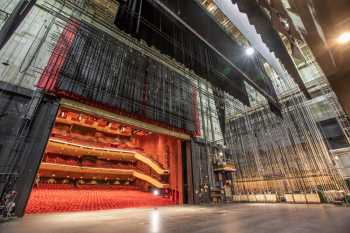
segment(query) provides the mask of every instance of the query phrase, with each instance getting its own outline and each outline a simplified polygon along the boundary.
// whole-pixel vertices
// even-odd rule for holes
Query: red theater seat
[[[175,203],[169,199],[158,196],[155,196],[151,193],[139,191],[136,186],[110,185],[81,185],[77,188],[72,185],[62,184],[42,184],[37,188],[33,189],[26,211],[27,214],[41,213],[62,212],[97,210],[110,209],[125,208],[148,207],[171,205]]]

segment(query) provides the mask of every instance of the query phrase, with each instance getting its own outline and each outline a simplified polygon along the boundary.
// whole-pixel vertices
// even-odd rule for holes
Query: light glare
[[[342,34],[338,36],[337,41],[339,44],[346,44],[350,42],[350,32],[346,32],[342,33]]]
[[[158,190],[154,190],[153,193],[156,197],[157,196],[159,195],[159,191]]]
[[[254,48],[250,47],[246,49],[246,55],[250,56],[254,54],[255,51]]]

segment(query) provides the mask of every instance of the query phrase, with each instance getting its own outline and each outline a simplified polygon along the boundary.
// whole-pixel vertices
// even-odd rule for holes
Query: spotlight
[[[251,56],[255,53],[255,52],[254,48],[250,47],[248,47],[248,49],[247,47],[245,51],[246,55]]]
[[[153,190],[153,195],[158,196],[159,194],[159,190]]]
[[[339,44],[346,44],[350,42],[350,32],[344,32],[338,36],[337,41]]]

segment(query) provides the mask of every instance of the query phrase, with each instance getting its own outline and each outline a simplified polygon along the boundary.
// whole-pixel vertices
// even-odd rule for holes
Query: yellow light
[[[342,33],[342,34],[338,36],[337,41],[339,44],[346,44],[350,42],[350,32],[346,32]]]

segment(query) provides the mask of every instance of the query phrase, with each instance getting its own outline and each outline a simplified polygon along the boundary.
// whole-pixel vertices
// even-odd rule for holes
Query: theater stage
[[[128,233],[141,233],[150,232],[155,233],[159,232],[166,233],[212,233],[216,232],[239,233],[295,233],[348,233],[350,228],[350,208],[327,205],[299,205],[277,204],[238,204],[234,205],[227,205],[219,207],[211,207],[189,206],[183,207],[179,206],[144,209],[127,209],[66,213],[60,214],[28,215],[21,219],[0,223],[0,232],[13,233],[69,233],[73,232],[78,233],[113,233],[117,232]]]

